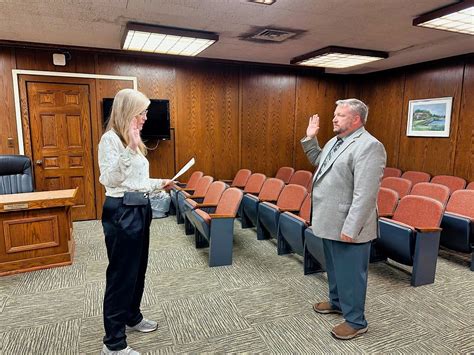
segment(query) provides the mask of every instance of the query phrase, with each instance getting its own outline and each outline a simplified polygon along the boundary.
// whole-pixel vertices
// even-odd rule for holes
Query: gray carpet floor
[[[254,229],[241,230],[239,222],[235,223],[234,261],[232,266],[208,268],[208,249],[195,249],[193,236],[185,236],[183,228],[172,217],[153,221],[147,282],[142,307],[145,316],[159,322],[157,332],[145,334],[129,333],[128,343],[140,352],[150,354],[187,353],[404,353],[468,353],[474,351],[474,273],[469,271],[466,257],[440,252],[435,284],[414,288],[409,285],[410,274],[383,262],[370,265],[366,314],[369,324],[369,333],[351,341],[337,341],[330,336],[330,329],[343,320],[339,315],[318,315],[311,309],[314,302],[326,299],[327,291],[326,273],[303,276],[302,259],[297,256],[277,256],[275,241],[257,241]],[[73,265],[0,278],[0,354],[98,354],[102,346],[103,331],[101,314],[107,260],[100,220],[74,223],[76,251]]]

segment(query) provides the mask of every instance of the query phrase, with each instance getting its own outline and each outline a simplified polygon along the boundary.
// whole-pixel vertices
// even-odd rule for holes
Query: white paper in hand
[[[174,181],[179,177],[189,170],[195,163],[195,159],[193,158],[188,161],[184,167],[179,170],[179,172],[170,180]]]

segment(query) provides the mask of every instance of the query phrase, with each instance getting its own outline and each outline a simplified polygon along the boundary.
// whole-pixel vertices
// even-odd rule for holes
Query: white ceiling
[[[326,70],[332,73],[365,73],[474,52],[474,36],[412,26],[412,20],[419,15],[452,3],[456,0],[279,0],[271,6],[250,3],[245,0],[0,0],[0,40],[8,40],[114,49],[119,49],[125,26],[128,21],[209,31],[219,33],[220,40],[198,56],[203,57],[269,63],[288,64],[292,58],[330,45],[387,51],[391,56],[387,59],[350,68]],[[283,28],[306,31],[296,38],[280,43],[257,43],[239,39],[257,27]]]

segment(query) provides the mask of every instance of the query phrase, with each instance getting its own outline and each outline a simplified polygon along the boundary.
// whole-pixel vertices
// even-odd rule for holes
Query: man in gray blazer
[[[306,135],[301,141],[304,151],[313,165],[318,166],[313,179],[312,202],[312,230],[315,235],[323,239],[329,288],[329,301],[316,303],[312,308],[319,313],[342,313],[346,321],[332,328],[332,335],[339,339],[351,339],[366,332],[368,327],[364,314],[369,260],[371,241],[377,237],[377,219],[376,202],[381,179],[386,162],[386,153],[382,144],[364,129],[369,108],[361,101],[356,99],[337,100],[333,121],[333,130],[336,135],[321,149],[316,138],[319,130],[319,118],[317,114],[310,117]]]

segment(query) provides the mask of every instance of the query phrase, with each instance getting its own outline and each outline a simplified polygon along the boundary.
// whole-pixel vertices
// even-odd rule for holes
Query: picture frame
[[[449,137],[450,133],[450,125],[452,106],[452,97],[445,97],[439,98],[413,100],[409,101],[407,128],[407,136],[434,137]]]

